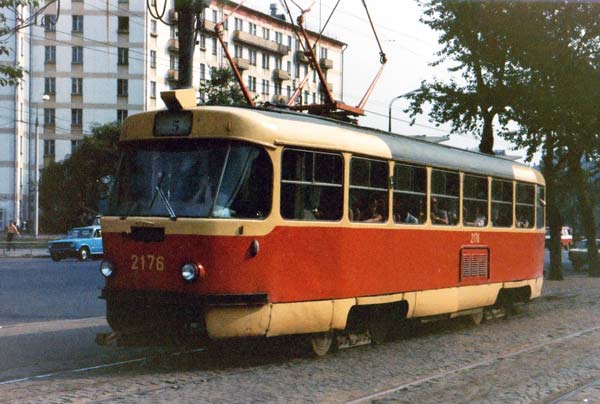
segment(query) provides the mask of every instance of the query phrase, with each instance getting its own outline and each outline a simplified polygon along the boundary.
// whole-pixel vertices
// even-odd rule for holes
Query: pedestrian
[[[8,226],[7,227],[7,251],[10,251],[10,249],[16,250],[13,244],[13,239],[15,234],[17,234],[20,238],[20,234],[15,222],[11,220]]]

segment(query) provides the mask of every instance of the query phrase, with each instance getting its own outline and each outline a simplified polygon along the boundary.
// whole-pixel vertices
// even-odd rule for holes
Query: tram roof
[[[222,136],[244,139],[267,145],[286,145],[348,152],[369,157],[376,157],[440,168],[521,180],[544,184],[544,179],[540,172],[526,165],[501,158],[445,145],[431,143],[423,140],[370,128],[362,127],[334,120],[311,115],[281,110],[218,106],[204,106],[193,109],[200,112],[206,135],[200,135],[209,137]],[[141,121],[134,123],[136,115],[127,118],[126,125],[130,130],[136,128],[141,129]],[[202,118],[207,113],[206,120]],[[158,112],[153,110],[150,114]]]

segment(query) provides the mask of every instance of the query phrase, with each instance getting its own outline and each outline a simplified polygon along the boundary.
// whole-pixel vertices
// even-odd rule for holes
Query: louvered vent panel
[[[477,278],[488,278],[489,274],[489,249],[485,248],[472,248],[470,247],[461,249],[460,272],[460,276],[461,280]]]

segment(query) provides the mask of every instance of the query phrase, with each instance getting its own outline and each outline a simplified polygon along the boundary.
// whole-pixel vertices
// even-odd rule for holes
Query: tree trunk
[[[570,145],[568,151],[567,159],[569,168],[569,174],[572,179],[578,200],[581,221],[583,225],[584,234],[587,240],[588,245],[587,254],[590,277],[600,277],[600,268],[598,264],[598,252],[596,247],[596,230],[594,208],[589,183],[585,177],[585,174],[581,164],[583,153],[574,145]]]
[[[484,122],[481,137],[481,141],[479,147],[480,152],[491,155],[494,155],[493,146],[494,148],[494,142],[493,121],[495,114],[487,112],[484,112],[483,119],[484,117]]]
[[[195,47],[195,22],[196,16],[193,12],[193,8],[190,1],[179,0],[175,2],[176,11],[178,12],[178,31],[179,53],[179,75],[177,84],[178,88],[188,88],[192,87],[193,75],[193,58]]]
[[[550,266],[547,278],[551,280],[563,280],[562,264],[561,229],[563,224],[561,213],[556,204],[557,200],[556,186],[557,168],[554,161],[554,143],[551,135],[547,135],[543,159],[543,172],[546,182],[546,204],[547,222],[550,228],[550,242],[548,246],[550,253]]]

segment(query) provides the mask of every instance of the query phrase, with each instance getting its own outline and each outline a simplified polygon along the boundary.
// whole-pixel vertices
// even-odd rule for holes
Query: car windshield
[[[92,235],[92,230],[90,229],[85,229],[75,228],[77,229],[72,229],[68,232],[67,237],[68,238],[90,238]]]
[[[235,217],[256,218],[264,217],[270,212],[272,188],[272,165],[267,154],[262,148],[242,142],[234,142],[215,140],[200,140],[184,143],[175,141],[167,142],[139,143],[135,146],[127,148],[123,153],[120,167],[110,200],[107,215],[124,216],[210,217],[229,218]]]

